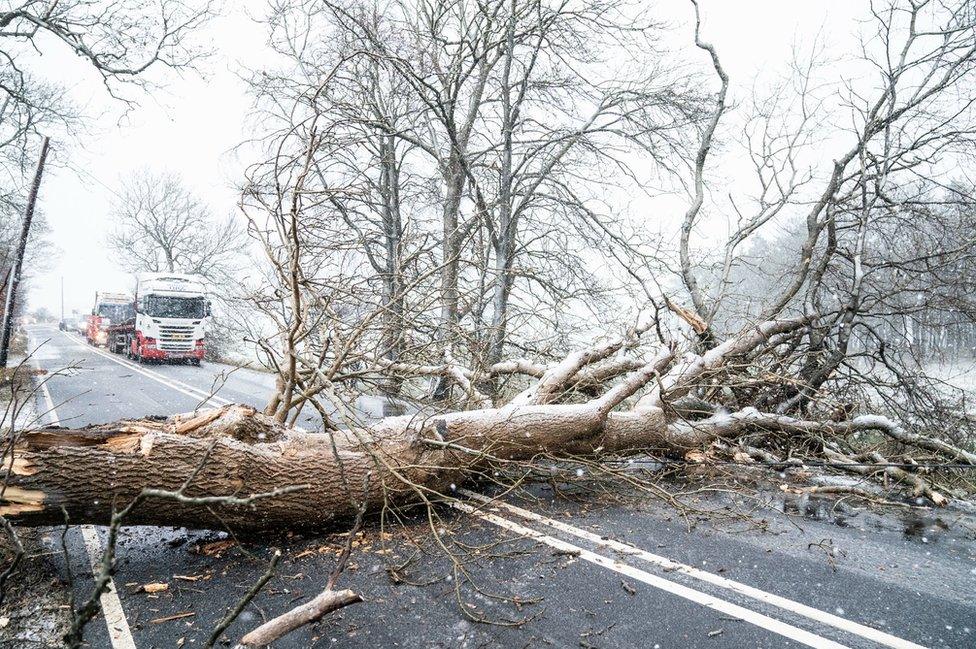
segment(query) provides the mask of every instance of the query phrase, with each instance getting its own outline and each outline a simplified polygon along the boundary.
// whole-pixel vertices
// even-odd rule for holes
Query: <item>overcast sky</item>
[[[49,237],[56,250],[47,263],[48,269],[30,282],[29,307],[45,306],[56,313],[60,310],[60,285],[63,277],[66,312],[91,309],[95,290],[131,290],[132,279],[118,268],[104,243],[111,228],[110,207],[121,179],[138,168],[176,171],[210,204],[217,215],[235,213],[236,191],[246,160],[240,160],[231,150],[248,136],[245,123],[250,101],[237,74],[244,68],[259,67],[266,56],[264,28],[251,19],[240,2],[228,0],[222,16],[209,25],[203,39],[216,49],[215,56],[204,65],[205,77],[168,78],[164,88],[151,97],[142,97],[140,106],[123,117],[120,106],[109,99],[92,72],[83,68],[71,54],[56,45],[46,48],[38,69],[50,79],[69,86],[71,96],[85,105],[92,130],[77,142],[54,142],[58,165],[45,176],[40,201],[51,230]],[[808,45],[819,35],[832,52],[851,52],[857,27],[854,17],[864,17],[868,0],[739,0],[702,0],[705,37],[715,44],[732,79],[733,93],[747,94],[757,76],[781,71],[790,59],[794,41]],[[683,0],[660,0],[647,3],[655,18],[675,25],[674,38],[684,39],[691,48],[690,5]],[[261,14],[262,0],[248,0],[250,15]]]

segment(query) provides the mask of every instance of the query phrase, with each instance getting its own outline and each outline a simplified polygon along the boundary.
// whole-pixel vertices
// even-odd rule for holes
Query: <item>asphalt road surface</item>
[[[359,537],[341,585],[360,591],[366,600],[289,636],[275,647],[637,647],[976,647],[976,524],[973,516],[957,509],[883,516],[825,502],[779,496],[773,488],[764,504],[703,494],[700,507],[714,509],[717,515],[683,514],[663,502],[646,498],[618,501],[595,495],[572,498],[541,484],[520,497],[495,500],[459,489],[460,504],[435,516],[370,522]],[[126,529],[119,545],[119,565],[111,593],[101,599],[104,611],[85,635],[93,648],[203,647],[213,627],[265,571],[274,548],[283,552],[276,574],[216,646],[224,646],[262,622],[316,595],[327,579],[343,541],[342,534],[297,535],[236,539],[222,533],[141,527]],[[151,414],[165,415],[195,409],[218,387],[213,406],[232,401],[262,405],[273,387],[269,375],[210,363],[196,366],[137,365],[86,345],[77,335],[38,325],[29,331],[37,365],[50,371],[71,367],[48,380],[37,407],[52,421],[72,426]],[[101,552],[101,530],[76,527],[68,534],[76,600],[91,592],[91,558]],[[366,399],[357,406],[371,417],[384,414],[381,399]],[[165,591],[148,594],[140,587],[150,583],[167,583]],[[729,518],[729,511],[750,511],[751,522]],[[313,430],[317,422],[310,416],[299,423]]]

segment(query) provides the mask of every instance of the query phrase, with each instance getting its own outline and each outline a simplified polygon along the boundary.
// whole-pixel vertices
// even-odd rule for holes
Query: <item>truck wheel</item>
[[[200,359],[194,358],[192,359],[191,360],[191,364],[194,366],[200,366],[201,362]]]

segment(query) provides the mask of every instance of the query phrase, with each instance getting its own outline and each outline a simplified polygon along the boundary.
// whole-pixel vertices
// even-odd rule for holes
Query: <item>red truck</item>
[[[87,318],[85,334],[86,340],[90,345],[108,347],[111,327],[126,322],[134,317],[133,299],[125,294],[118,293],[96,292],[95,303],[91,313]]]

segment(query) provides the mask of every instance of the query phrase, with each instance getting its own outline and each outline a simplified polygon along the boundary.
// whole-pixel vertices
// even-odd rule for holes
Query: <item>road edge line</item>
[[[110,641],[114,649],[137,649],[117,591],[116,585],[113,578],[109,576],[106,590],[100,594],[99,600],[108,631]],[[97,572],[100,568],[104,549],[97,532],[93,526],[83,524],[80,528],[94,579]],[[38,385],[46,407],[50,425],[59,426],[60,421],[45,381],[41,381]]]

